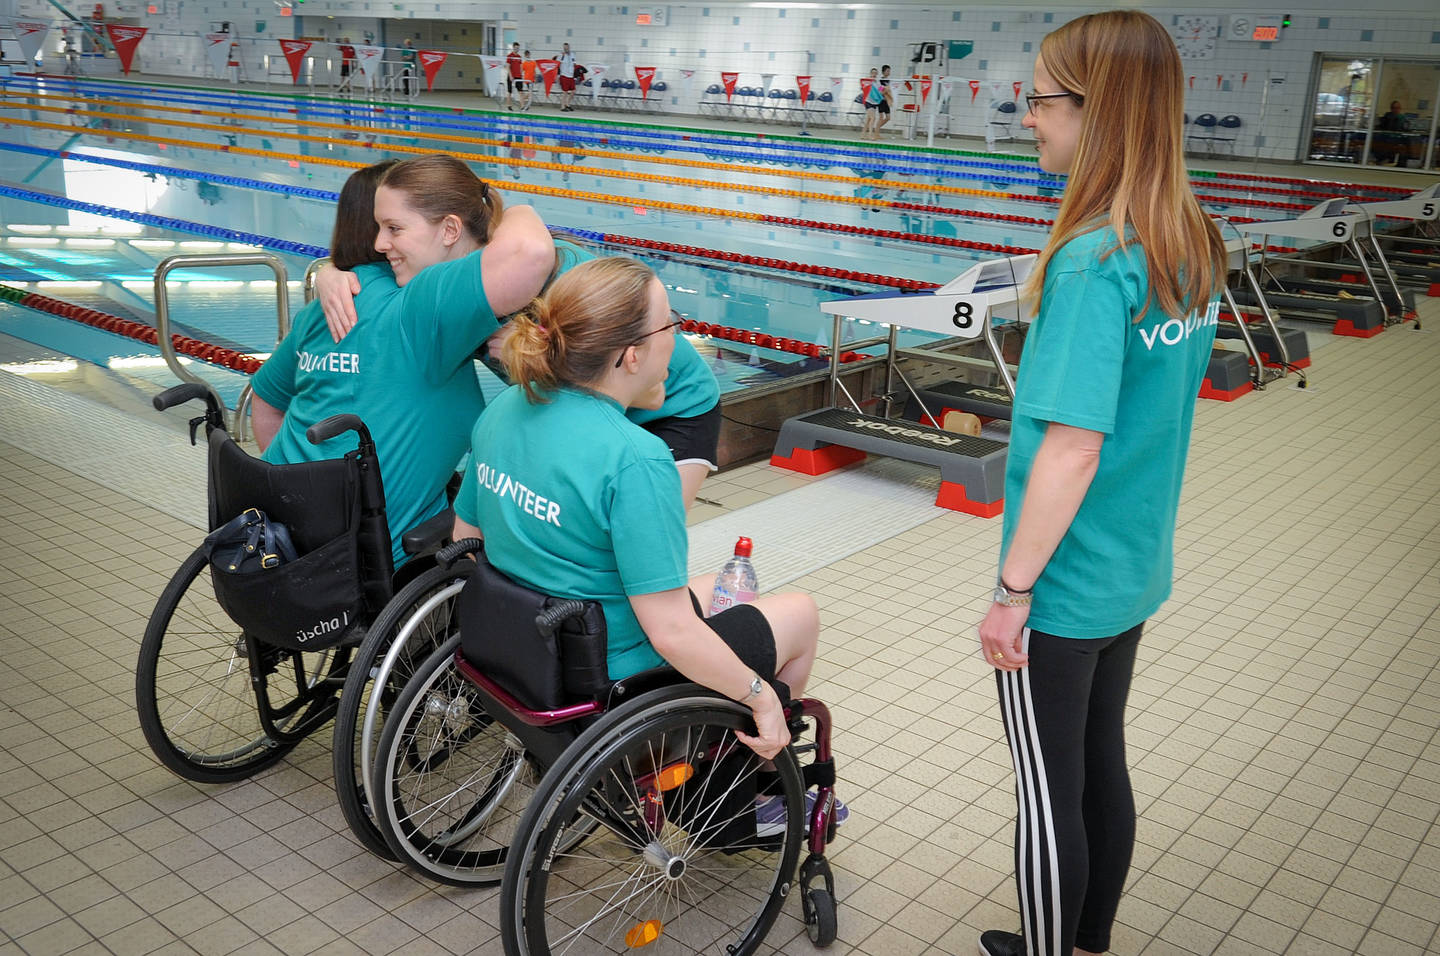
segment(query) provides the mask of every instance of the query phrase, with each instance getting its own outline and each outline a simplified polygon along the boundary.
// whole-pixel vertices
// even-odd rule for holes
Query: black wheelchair
[[[736,739],[735,730],[754,730],[748,708],[689,682],[667,666],[612,682],[607,676],[604,616],[598,604],[548,597],[514,583],[487,563],[479,540],[467,539],[441,549],[436,564],[467,569],[450,634],[417,669],[384,718],[369,788],[377,822],[395,855],[434,879],[458,885],[500,884],[502,940],[508,954],[594,953],[646,946],[651,952],[755,952],[771,929],[795,880],[802,846],[810,852],[798,869],[802,915],[810,940],[824,946],[837,937],[835,891],[824,849],[834,836],[834,773],[828,708],[805,698],[786,704],[793,743],[768,764]],[[783,812],[757,815],[761,800]]]
[[[159,411],[203,397],[207,412],[190,421],[190,439],[203,423],[208,445],[208,519],[212,532],[252,509],[288,529],[297,557],[270,570],[235,575],[213,563],[210,544],[202,545],[184,561],[160,596],[142,640],[136,672],[137,711],[145,737],[161,763],[187,779],[211,783],[241,780],[273,764],[332,718],[355,712],[343,705],[342,688],[354,683],[357,706],[389,677],[375,663],[390,647],[396,623],[409,623],[418,643],[428,639],[420,607],[443,616],[444,608],[429,600],[444,586],[431,557],[448,536],[452,518],[446,513],[405,534],[402,545],[415,558],[395,574],[382,486],[373,442],[359,418],[339,415],[311,427],[307,435],[315,443],[353,429],[359,446],[341,459],[276,466],[248,456],[227,434],[218,401],[202,385],[186,384],[169,389],[153,400]],[[383,837],[364,814],[364,797],[352,774],[337,779],[337,790],[362,822],[356,833],[369,848],[390,855]],[[403,668],[396,673],[396,693],[409,675]]]

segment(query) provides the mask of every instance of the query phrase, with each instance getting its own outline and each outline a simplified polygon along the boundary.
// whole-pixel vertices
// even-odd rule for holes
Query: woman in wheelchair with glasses
[[[609,258],[585,262],[554,282],[547,293],[514,319],[501,356],[514,385],[494,401],[473,428],[471,461],[456,501],[455,539],[484,536],[487,559],[504,574],[537,591],[600,602],[607,621],[609,677],[619,679],[666,662],[691,680],[750,707],[758,734],[737,736],[765,759],[776,756],[790,738],[775,681],[799,697],[814,664],[819,625],[817,608],[808,594],[769,595],[705,619],[697,595],[709,595],[714,578],[687,579],[687,536],[679,476],[664,442],[626,417],[627,409],[660,407],[678,325],[661,282],[646,266],[629,259]]]
[[[339,268],[353,269],[363,282],[354,306],[364,321],[337,343],[317,302],[300,311],[290,332],[253,379],[255,433],[267,462],[290,463],[340,457],[355,444],[351,435],[312,446],[305,438],[305,429],[336,413],[356,413],[374,435],[382,475],[396,567],[405,561],[401,535],[447,508],[445,487],[465,449],[468,431],[485,404],[472,364],[473,353],[498,327],[497,317],[516,310],[537,294],[556,267],[555,249],[545,225],[529,206],[508,207],[464,164],[448,156],[435,155],[370,167],[351,176],[341,194],[332,245]]]

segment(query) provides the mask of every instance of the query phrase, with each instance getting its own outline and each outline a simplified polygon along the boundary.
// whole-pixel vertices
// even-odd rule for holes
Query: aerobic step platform
[[[902,416],[908,420],[939,427],[948,411],[961,411],[976,415],[983,420],[998,419],[1009,421],[1012,416],[1012,399],[1002,386],[981,386],[958,381],[936,383],[916,390],[923,404],[918,403],[913,395],[908,399]],[[938,416],[938,420],[932,420],[925,414],[925,409]]]
[[[809,475],[818,475],[863,459],[867,452],[939,467],[941,482],[935,505],[982,517],[993,517],[1003,510],[1004,470],[1008,446],[1003,442],[947,432],[932,427],[830,407],[787,419],[782,425],[770,464]]]
[[[1340,292],[1373,297],[1373,292],[1359,275],[1344,274],[1350,277],[1350,281],[1315,278],[1286,278],[1285,286],[1292,291],[1312,292],[1338,296]],[[1387,281],[1381,281],[1380,287],[1384,297],[1392,311],[1414,312],[1416,306],[1415,289],[1411,287],[1401,287],[1400,292],[1401,297],[1398,303]],[[1383,280],[1384,276],[1376,277]]]
[[[1311,363],[1307,337],[1302,330],[1281,327],[1280,336],[1286,347],[1292,368],[1301,369],[1309,368]],[[1278,368],[1280,362],[1279,353],[1274,336],[1266,326],[1257,322],[1252,322],[1249,327],[1250,335],[1265,365]],[[1225,312],[1221,312],[1222,321],[1217,327],[1217,338],[1238,341],[1241,337],[1240,331],[1228,320],[1233,319]]]
[[[1198,394],[1200,398],[1231,402],[1254,389],[1249,357],[1242,352],[1217,349],[1212,351],[1205,375]]]
[[[1334,334],[1360,337],[1372,337],[1384,331],[1386,316],[1382,303],[1371,297],[1341,298],[1313,293],[1287,293],[1267,290],[1264,295],[1274,311],[1301,313],[1306,317],[1313,316],[1334,321]],[[1233,294],[1240,305],[1259,306],[1249,289],[1242,288]]]
[[[1440,296],[1440,253],[1421,249],[1406,251],[1392,249],[1386,253],[1386,257],[1393,272],[1403,281],[1422,283],[1428,283],[1426,294],[1431,297]]]

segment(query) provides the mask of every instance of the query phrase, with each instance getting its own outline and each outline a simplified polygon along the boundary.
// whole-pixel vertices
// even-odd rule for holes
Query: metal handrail
[[[166,280],[170,272],[180,268],[207,268],[262,265],[270,268],[276,277],[277,343],[285,337],[290,328],[288,296],[288,275],[284,262],[271,253],[237,253],[222,255],[195,254],[170,256],[159,263],[154,274],[155,309],[158,346],[168,367],[182,381],[203,385],[215,399],[224,416],[224,406],[217,391],[206,381],[187,369],[180,363],[172,341]],[[248,407],[252,390],[248,381],[240,394],[235,410],[235,425],[232,433],[239,441],[245,438],[244,410]]]
[[[308,304],[316,298],[316,276],[321,269],[332,262],[332,257],[326,256],[312,261],[305,271],[302,282],[302,286],[304,302]]]

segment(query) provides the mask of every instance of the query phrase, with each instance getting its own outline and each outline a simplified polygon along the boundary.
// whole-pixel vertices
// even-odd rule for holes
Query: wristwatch
[[[1031,605],[1033,596],[1033,588],[1025,591],[1020,591],[1007,587],[1002,580],[994,590],[992,599],[993,603],[1008,607],[1022,607]]]
[[[758,674],[752,674],[752,680],[749,685],[749,689],[747,694],[738,701],[741,703],[746,703],[760,696],[763,691],[764,683]]]

